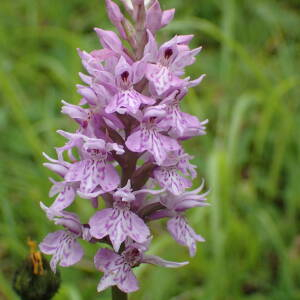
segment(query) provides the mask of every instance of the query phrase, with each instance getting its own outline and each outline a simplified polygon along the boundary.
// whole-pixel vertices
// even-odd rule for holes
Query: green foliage
[[[191,223],[208,241],[199,246],[199,251],[188,266],[177,271],[146,266],[136,269],[142,289],[129,297],[133,300],[191,300],[272,299],[277,300],[300,299],[300,237],[299,233],[300,157],[300,92],[299,88],[300,50],[300,23],[299,0],[278,1],[274,0],[213,0],[209,1],[181,0],[162,0],[163,8],[177,7],[177,16],[171,26],[161,33],[162,40],[176,33],[195,33],[194,46],[201,44],[205,47],[196,64],[188,69],[190,76],[207,73],[206,81],[191,91],[184,103],[184,109],[197,115],[200,119],[209,118],[208,135],[194,139],[186,144],[187,150],[194,154],[200,177],[207,178],[207,185],[210,189],[210,207],[193,211],[190,215]],[[53,227],[39,208],[39,200],[49,204],[47,193],[50,185],[46,178],[52,174],[42,167],[42,151],[54,155],[53,147],[62,144],[63,140],[54,132],[58,129],[73,130],[73,125],[67,117],[60,115],[60,98],[76,104],[79,100],[74,84],[80,81],[77,74],[82,68],[75,48],[90,50],[99,47],[93,26],[111,28],[105,15],[103,1],[62,0],[1,0],[0,5],[0,138],[0,299],[9,300],[17,299],[11,288],[11,278],[18,264],[27,254],[26,241],[29,236],[39,242]],[[95,252],[95,246],[85,246],[88,257],[75,267],[61,270],[63,283],[54,300],[110,299],[110,291],[97,295],[96,286],[101,274],[95,270],[90,260]],[[153,224],[155,235],[161,235],[151,251],[168,259],[188,260],[187,251],[176,244],[164,231],[163,225]],[[81,200],[74,205],[81,213],[85,222],[92,211],[87,201]]]

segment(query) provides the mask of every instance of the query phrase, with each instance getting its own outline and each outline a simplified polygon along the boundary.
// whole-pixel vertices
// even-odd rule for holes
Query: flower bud
[[[119,31],[121,36],[123,39],[127,39],[126,33],[123,27],[122,22],[124,18],[123,14],[122,14],[118,5],[114,2],[110,0],[106,0],[106,5],[109,18],[113,25],[115,25],[118,30]]]
[[[29,240],[29,244],[31,248],[31,252],[30,256],[23,260],[18,269],[16,270],[13,282],[13,288],[22,300],[51,300],[58,290],[61,282],[59,271],[55,274],[53,273],[47,260],[43,257],[39,251],[34,251],[35,243]]]

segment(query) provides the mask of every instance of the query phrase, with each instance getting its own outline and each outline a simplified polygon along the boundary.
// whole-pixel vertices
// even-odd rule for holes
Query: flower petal
[[[145,47],[144,51],[144,55],[145,59],[146,59],[151,62],[156,62],[158,57],[158,47],[154,37],[150,30],[147,30],[148,36],[148,42]]]
[[[147,150],[146,145],[143,141],[147,139],[147,132],[146,132],[143,130],[140,129],[130,135],[127,139],[125,145],[126,143],[127,148],[134,152],[143,152]]]
[[[126,209],[112,208],[107,208],[97,212],[90,220],[89,224],[91,228],[90,231],[92,236],[96,238],[100,239],[108,235],[112,243],[113,247],[115,251],[119,251],[121,245],[125,240],[129,236],[134,240],[141,243],[146,241],[150,234],[150,232],[143,220],[133,213]]]
[[[114,167],[110,164],[103,162],[105,161],[99,160],[100,161],[89,159],[87,159],[73,164],[65,177],[66,181],[73,182],[80,181],[80,187],[79,191],[82,195],[86,195],[87,198],[91,196],[95,192],[97,192],[97,195],[116,189],[120,182],[120,179],[118,174]]]
[[[61,211],[70,206],[73,202],[76,196],[76,191],[73,186],[69,185],[71,184],[66,184],[63,190],[64,191],[61,191],[51,206],[51,208],[56,210]]]
[[[96,267],[104,273],[104,275],[99,283],[97,288],[98,292],[102,291],[108,287],[115,285],[117,285],[123,292],[128,293],[138,290],[138,283],[132,271],[131,272],[131,267],[127,264],[123,257],[115,253],[109,249],[100,249],[97,253],[94,260]]]
[[[73,163],[69,169],[68,173],[66,174],[65,179],[68,182],[77,182],[81,181],[82,177],[83,177],[82,170],[84,167],[84,162],[82,161],[77,162]]]
[[[128,236],[129,236],[135,241],[139,243],[143,243],[149,238],[150,234],[149,228],[148,227],[142,219],[134,213],[129,211],[126,213],[128,214],[124,213],[124,217],[127,222],[127,230]]]
[[[51,255],[55,253],[56,249],[59,245],[61,237],[65,234],[65,232],[64,230],[60,230],[52,233],[49,233],[39,245],[39,249],[40,249],[42,253],[46,254]]]
[[[126,272],[120,281],[117,285],[119,288],[121,290],[126,293],[131,293],[136,291],[139,289],[139,285],[137,280],[135,276],[131,270],[127,272]]]
[[[155,265],[171,268],[176,268],[184,266],[188,264],[190,262],[174,262],[165,260],[157,256],[151,255],[144,255],[142,261],[142,262]]]
[[[127,236],[127,230],[123,227],[126,223],[123,218],[122,211],[118,209],[107,208],[97,212],[90,220],[89,224],[91,228],[90,231],[92,236],[96,238],[100,239],[108,235],[112,243],[113,247],[116,252],[118,251],[121,245],[125,240]]]
[[[163,135],[159,133],[155,129],[151,128],[142,128],[129,136],[126,142],[126,146],[133,152],[142,152],[146,150],[150,152],[154,157],[158,165],[161,165],[164,160],[165,160],[167,156],[167,152],[176,150],[180,148],[180,146],[177,141],[169,137]]]
[[[154,177],[162,187],[164,187],[172,193],[176,195],[179,195],[184,192],[186,188],[188,188],[192,186],[192,182],[179,174],[177,168],[169,167],[163,168],[165,167],[161,167],[156,169],[155,169],[153,173]]]
[[[113,276],[111,275],[113,274],[107,274],[103,275],[97,287],[97,291],[99,292],[103,291],[109,287],[116,285],[116,283]]]
[[[95,190],[97,186],[99,186],[101,181],[104,180],[105,174],[105,164],[101,161],[88,160],[90,159],[83,161],[82,177],[80,185],[80,191],[83,193],[91,193]]]
[[[120,34],[123,39],[126,39],[126,33],[122,24],[122,22],[124,19],[124,17],[118,5],[114,2],[110,0],[106,0],[106,2],[107,12],[110,20],[115,27],[119,30]]]
[[[167,226],[168,230],[176,241],[180,244],[189,248],[189,250],[190,256],[194,256],[196,252],[196,241],[203,242],[205,241],[201,236],[196,234],[194,230],[187,224],[184,217],[178,215],[178,216],[174,217],[168,221]]]
[[[138,93],[133,90],[125,90],[118,93],[114,96],[112,100],[105,109],[106,113],[110,113],[117,112],[121,114],[123,114],[129,112],[136,114],[138,110],[141,103]]]
[[[53,255],[50,262],[50,265],[53,272],[56,272],[56,268],[57,264],[61,264],[59,265],[65,267],[75,264],[80,261],[83,255],[83,250],[79,243],[76,241],[77,235],[66,231],[61,230],[56,232],[48,234],[44,240],[39,246],[40,250],[44,253]]]
[[[148,28],[153,34],[161,28],[162,14],[162,12],[159,1],[155,0],[155,1],[151,7],[147,10],[146,21],[146,28]]]
[[[121,42],[117,35],[113,31],[109,31],[98,28],[95,28],[95,30],[98,36],[103,47],[112,50],[117,53],[122,53],[123,49],[122,43]]]
[[[116,169],[111,164],[107,163],[105,166],[104,175],[101,179],[100,185],[103,190],[103,191],[108,192],[115,190],[119,185],[120,183],[120,178],[118,173]]]
[[[111,250],[106,248],[102,248],[104,249],[100,249],[96,254],[94,258],[94,263],[97,269],[98,269],[103,272],[111,270],[113,268],[112,265],[114,265],[116,260],[120,259],[121,258],[120,255],[117,254]]]
[[[89,222],[90,228],[90,232],[92,236],[98,239],[101,239],[110,233],[108,231],[110,228],[111,224],[111,220],[113,213],[113,209],[111,208],[107,208],[99,211],[94,214],[91,218]]]
[[[173,78],[173,74],[169,71],[167,67],[163,66],[160,66],[152,64],[148,64],[146,74],[147,79],[154,85],[155,90],[159,96],[160,95],[161,95],[168,90],[172,85]]]
[[[174,18],[175,10],[176,9],[168,9],[170,10],[165,10],[163,13],[161,22],[161,26],[164,27],[168,25],[172,20]]]
[[[61,258],[60,266],[65,267],[67,267],[75,264],[81,260],[84,254],[83,249],[79,243],[74,239],[65,243],[64,252],[62,257]]]

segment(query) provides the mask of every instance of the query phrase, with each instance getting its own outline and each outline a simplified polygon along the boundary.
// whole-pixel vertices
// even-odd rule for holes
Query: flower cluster
[[[104,273],[98,287],[98,292],[116,284],[125,294],[138,290],[138,283],[132,271],[133,268],[143,263],[169,267],[177,267],[187,264],[166,261],[158,257],[145,254],[149,247],[152,239],[149,227],[149,222],[168,217],[167,229],[174,239],[180,244],[187,247],[191,256],[196,254],[196,241],[205,241],[189,226],[184,213],[190,208],[206,205],[206,193],[201,193],[204,184],[194,190],[188,190],[192,185],[192,180],[197,176],[194,165],[189,162],[193,158],[185,152],[182,146],[182,141],[205,134],[205,127],[207,120],[200,122],[196,117],[181,111],[180,104],[190,88],[200,83],[204,76],[194,80],[184,76],[186,66],[193,64],[201,48],[190,49],[189,44],[193,35],[178,35],[161,45],[157,44],[155,37],[157,32],[171,21],[174,15],[175,9],[163,11],[158,0],[122,0],[131,22],[114,1],[106,0],[108,16],[120,34],[95,28],[103,49],[87,52],[78,50],[84,67],[88,74],[79,73],[84,84],[76,86],[82,98],[78,106],[63,101],[62,112],[79,124],[76,133],[58,131],[66,140],[66,144],[57,149],[57,160],[44,154],[48,162],[43,164],[62,178],[59,182],[51,179],[53,185],[50,191],[50,197],[57,197],[50,207],[40,204],[48,218],[64,228],[48,235],[40,245],[42,253],[52,255],[51,268],[55,272],[57,265],[65,267],[75,264],[82,259],[84,252],[78,240],[83,240],[95,244],[105,243],[111,246],[99,249],[94,260],[96,268]],[[67,210],[77,198],[88,199],[97,212],[82,224],[78,215]],[[99,209],[98,202],[100,197],[105,205],[104,209]]]

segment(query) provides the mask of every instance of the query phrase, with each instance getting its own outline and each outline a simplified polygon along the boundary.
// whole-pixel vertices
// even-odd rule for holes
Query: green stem
[[[113,286],[112,289],[112,300],[128,300],[128,296],[127,293],[125,293],[120,290],[119,290],[117,286]]]

